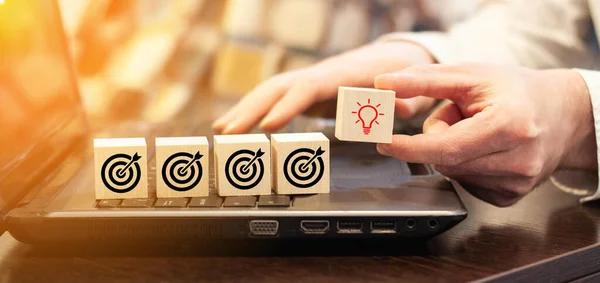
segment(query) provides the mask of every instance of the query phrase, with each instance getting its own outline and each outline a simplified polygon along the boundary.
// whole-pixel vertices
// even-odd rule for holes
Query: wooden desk
[[[592,280],[599,279],[593,274],[600,271],[600,247],[596,246],[600,221],[600,207],[591,205],[581,206],[577,197],[566,194],[548,182],[511,208],[497,208],[477,200],[464,191],[458,190],[469,212],[469,218],[450,231],[426,242],[386,241],[304,241],[270,242],[201,243],[193,247],[166,248],[152,247],[113,250],[91,251],[67,247],[36,248],[19,243],[7,234],[0,237],[0,282],[214,282],[223,281],[246,282],[369,282],[458,282],[482,279],[492,276],[496,279],[511,282],[521,279],[527,282],[540,282],[563,281],[584,278]]]

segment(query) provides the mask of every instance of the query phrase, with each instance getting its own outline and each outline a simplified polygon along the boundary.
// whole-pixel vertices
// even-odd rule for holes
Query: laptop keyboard
[[[257,196],[241,196],[221,197],[214,195],[204,197],[182,198],[163,198],[153,199],[149,198],[127,199],[121,199],[99,200],[96,205],[97,208],[187,208],[250,208],[254,207],[265,208],[271,208],[276,207],[283,208],[292,206],[292,197],[285,195],[268,195],[256,197]]]
[[[198,197],[192,198],[188,206],[190,207],[207,208],[216,208],[220,207],[223,202],[223,198],[222,198],[218,196],[211,196],[207,197]]]
[[[128,136],[134,133],[145,136],[148,142],[148,158],[149,160],[148,181],[150,193],[150,198],[126,199],[120,199],[98,200],[96,203],[96,208],[104,209],[127,208],[156,208],[160,209],[177,208],[244,208],[261,207],[259,208],[288,207],[292,206],[292,197],[285,195],[243,196],[220,197],[216,195],[214,171],[210,169],[209,178],[210,196],[203,197],[157,198],[154,185],[156,181],[156,174],[154,150],[154,138],[157,136],[184,136],[195,135],[199,130],[203,128],[201,123],[197,125],[187,125],[184,123],[170,123],[162,127],[148,128],[135,124],[127,127],[123,126],[119,129],[123,136]],[[116,136],[122,136],[117,133]]]
[[[129,208],[183,209],[224,208],[284,208],[293,206],[293,196],[285,195],[241,196],[221,197],[217,195],[214,172],[212,165],[209,171],[209,180],[210,196],[206,197],[157,198],[156,193],[156,163],[154,153],[154,138],[158,136],[183,136],[206,135],[205,129],[210,128],[205,121],[198,121],[189,118],[185,123],[169,123],[156,127],[145,127],[138,124],[127,127],[123,126],[120,130],[121,135],[117,134],[114,136],[130,136],[135,133],[139,136],[145,136],[148,143],[148,172],[149,198],[131,199],[101,200],[96,201],[96,208],[104,209]],[[383,188],[406,182],[407,178],[411,176],[411,170],[406,163],[383,157],[377,153],[375,147],[365,145],[357,149],[361,145],[351,144],[337,144],[332,147],[332,152],[339,152],[331,160],[331,191],[340,191],[364,188]],[[196,121],[195,124],[190,125],[188,121]]]

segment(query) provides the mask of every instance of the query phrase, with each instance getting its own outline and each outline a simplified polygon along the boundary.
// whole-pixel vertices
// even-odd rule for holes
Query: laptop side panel
[[[446,187],[448,183],[440,176],[427,176],[406,186],[390,189],[365,189],[376,201],[370,203],[364,195],[362,201],[346,201],[353,196],[362,195],[364,191],[346,192],[333,192],[329,195],[315,195],[298,199],[288,208],[217,208],[211,209],[189,208],[101,209],[75,210],[47,210],[41,214],[39,209],[26,206],[13,210],[8,218],[8,229],[15,238],[28,243],[74,242],[113,243],[168,242],[179,243],[210,239],[300,239],[387,238],[428,238],[448,230],[467,217],[467,213],[455,191]]]

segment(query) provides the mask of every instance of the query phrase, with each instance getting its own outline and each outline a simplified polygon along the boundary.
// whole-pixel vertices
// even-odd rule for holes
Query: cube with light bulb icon
[[[350,141],[380,143],[391,143],[392,139],[394,118],[395,100],[395,92],[390,90],[382,90],[367,88],[345,87],[338,87],[338,94],[335,135],[339,140],[346,141]]]

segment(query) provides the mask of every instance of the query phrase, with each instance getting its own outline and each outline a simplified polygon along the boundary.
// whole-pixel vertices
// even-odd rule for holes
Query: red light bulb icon
[[[358,118],[354,124],[361,122],[362,129],[364,135],[369,135],[372,127],[374,123],[378,125],[377,118],[384,115],[383,113],[379,113],[377,109],[381,104],[377,104],[376,106],[371,106],[371,101],[372,100],[368,99],[368,104],[363,105],[358,102],[356,103],[360,108],[356,111],[352,111],[353,114],[357,114]]]
[[[361,123],[362,121],[363,132],[366,136],[370,133],[372,125],[376,120],[378,116],[378,112],[375,107],[374,107],[370,105],[366,105],[361,107],[358,111],[358,116]]]

